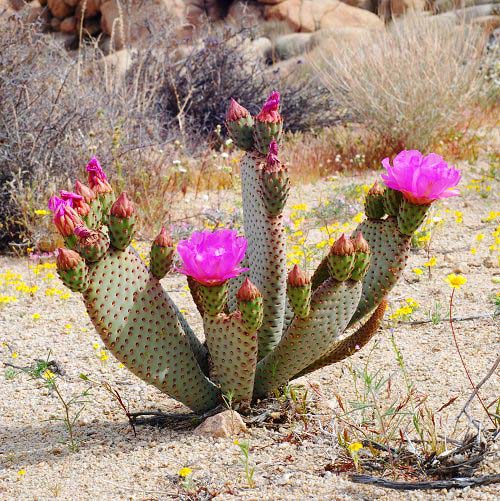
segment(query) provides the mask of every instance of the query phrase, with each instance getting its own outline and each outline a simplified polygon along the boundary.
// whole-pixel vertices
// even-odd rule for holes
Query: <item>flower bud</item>
[[[90,187],[96,194],[109,193],[113,191],[111,186],[107,180],[107,177],[102,168],[97,158],[93,157],[86,166],[86,170],[88,171],[88,180]]]
[[[226,126],[230,135],[236,146],[246,151],[251,150],[254,144],[253,130],[254,122],[252,117],[248,111],[244,107],[240,105],[232,98],[230,104],[226,117]]]
[[[58,251],[56,260],[57,268],[63,271],[71,270],[75,269],[82,260],[81,256],[75,251],[64,248],[59,248]]]
[[[308,317],[310,311],[311,291],[311,282],[305,272],[300,269],[298,265],[295,265],[288,275],[287,293],[290,305],[296,316],[303,319]]]
[[[256,120],[260,122],[274,123],[278,123],[282,121],[281,117],[279,113],[280,97],[280,93],[274,90],[270,95],[259,113],[256,117]]]
[[[60,195],[61,199],[67,202],[70,206],[74,208],[79,215],[83,217],[88,215],[91,209],[89,205],[86,202],[83,196],[72,192],[61,190]]]
[[[238,291],[236,296],[238,301],[242,301],[247,302],[252,301],[261,296],[259,289],[252,283],[248,277],[247,277]]]
[[[289,272],[288,277],[288,282],[289,286],[294,287],[302,287],[310,284],[311,282],[309,278],[304,271],[300,269],[299,265],[294,265],[293,269]]]
[[[269,151],[266,158],[266,166],[265,168],[267,172],[276,172],[280,167],[281,163],[278,157],[278,143],[273,139],[269,145]]]
[[[339,239],[336,240],[330,250],[330,254],[340,256],[352,255],[355,251],[354,246],[350,239],[344,234],[342,234]]]
[[[83,221],[75,210],[67,204],[63,203],[58,206],[54,214],[53,221],[57,228],[59,232],[63,237],[67,237],[73,235],[74,229],[79,226],[83,225]]]
[[[283,120],[279,113],[280,95],[277,91],[271,93],[271,94],[259,113],[256,117],[254,129],[255,148],[263,155],[267,155],[270,143],[274,140],[279,142],[282,132]]]
[[[111,208],[111,215],[116,217],[123,218],[127,218],[132,216],[135,212],[135,208],[133,202],[128,199],[126,192],[122,192],[114,203]]]
[[[368,195],[375,195],[377,196],[384,195],[385,190],[386,189],[377,182],[376,180],[368,192]]]
[[[370,253],[370,248],[368,244],[364,238],[362,234],[362,232],[358,232],[352,241],[354,248],[356,252]]]
[[[96,198],[96,194],[87,186],[82,183],[78,180],[76,180],[74,190],[75,193],[82,196],[87,204],[89,204]]]
[[[226,117],[227,122],[232,122],[240,120],[242,118],[246,118],[250,115],[249,111],[238,103],[235,99],[231,98],[229,108],[227,112]]]
[[[174,243],[172,238],[167,232],[166,228],[163,225],[159,233],[154,240],[154,244],[155,244],[160,247],[173,247]]]

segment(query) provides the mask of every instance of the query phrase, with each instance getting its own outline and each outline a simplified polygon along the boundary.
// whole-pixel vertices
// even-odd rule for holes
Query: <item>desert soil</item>
[[[405,493],[354,484],[345,475],[325,471],[325,467],[344,454],[336,443],[339,424],[332,416],[338,411],[337,394],[346,402],[355,398],[353,380],[344,362],[315,372],[301,380],[311,395],[308,431],[299,419],[273,428],[251,427],[246,438],[250,441],[255,487],[247,487],[238,447],[231,438],[206,438],[193,435],[194,426],[155,428],[141,425],[135,438],[121,409],[105,390],[94,387],[75,427],[79,450],[71,453],[68,444],[59,403],[53,392],[22,374],[12,379],[2,378],[0,389],[0,499],[66,499],[71,500],[180,499],[188,495],[179,484],[178,470],[190,467],[195,486],[204,487],[218,499],[320,500],[425,499],[457,498],[476,499],[498,499],[500,492],[496,486],[460,490]],[[428,260],[424,250],[413,251],[403,278],[390,295],[391,313],[409,297],[421,304],[411,320],[425,320],[438,303],[442,318],[446,317],[451,288],[443,280],[451,271],[467,276],[467,284],[455,293],[455,317],[481,316],[476,320],[455,322],[455,329],[465,359],[475,382],[481,380],[499,353],[499,326],[494,314],[493,298],[499,290],[500,271],[496,253],[489,250],[500,220],[486,221],[489,212],[499,210],[498,185],[492,185],[487,198],[466,187],[485,164],[464,167],[463,197],[442,201],[440,211],[445,223],[434,232],[431,254],[438,259],[429,278],[427,270],[418,278],[412,270]],[[96,381],[107,382],[119,391],[132,410],[160,409],[166,412],[187,412],[180,404],[142,382],[111,358],[102,361],[94,344],[100,343],[78,294],[72,294],[66,299],[49,291],[64,288],[49,268],[36,275],[29,260],[1,257],[0,271],[20,273],[25,283],[40,287],[31,297],[6,286],[0,293],[16,295],[19,301],[0,306],[0,362],[26,366],[50,353],[64,373],[58,379],[61,390],[67,396],[76,395],[87,387],[78,374],[85,373]],[[371,371],[394,376],[394,399],[402,395],[399,368],[389,339],[393,334],[405,360],[408,373],[419,395],[426,395],[429,408],[434,410],[442,436],[452,434],[456,417],[471,390],[455,350],[448,322],[386,325],[369,345],[349,360],[355,368],[368,363]],[[332,184],[371,183],[378,174],[368,172],[355,178],[346,176],[293,190],[291,205],[303,202],[311,206],[332,194]],[[174,273],[162,282],[199,332],[201,323],[184,287],[184,278]],[[478,474],[500,473],[498,443],[480,467]],[[480,391],[488,404],[498,397],[498,373]],[[471,415],[487,423],[476,401],[470,408]],[[454,436],[461,437],[467,423],[462,419]],[[212,198],[190,202],[186,204],[211,205]],[[232,207],[232,197],[227,195],[221,206]],[[457,400],[441,411],[436,411],[453,397]],[[463,212],[463,222],[457,222],[457,211]],[[484,233],[482,242],[474,238]]]

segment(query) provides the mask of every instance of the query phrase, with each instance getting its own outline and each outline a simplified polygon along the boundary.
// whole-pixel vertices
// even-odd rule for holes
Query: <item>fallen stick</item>
[[[468,321],[482,319],[493,319],[495,314],[489,313],[484,314],[464,317],[453,317],[452,320],[454,322],[464,321]],[[444,318],[440,320],[434,321],[429,319],[425,320],[409,321],[400,321],[399,324],[414,325],[421,325],[431,323],[436,323],[449,322],[449,318]]]
[[[418,490],[445,489],[473,487],[500,483],[500,474],[466,478],[458,478],[447,480],[428,481],[418,482],[401,482],[391,481],[378,477],[374,477],[367,475],[361,475],[355,474],[350,477],[351,481],[355,483],[374,485],[385,488],[399,490]]]

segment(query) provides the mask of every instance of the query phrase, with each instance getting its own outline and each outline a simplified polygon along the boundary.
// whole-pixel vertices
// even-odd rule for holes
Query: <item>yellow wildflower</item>
[[[48,215],[50,212],[48,210],[42,209],[38,209],[34,211],[35,215],[41,216]]]
[[[191,474],[193,470],[188,467],[184,467],[179,470],[178,475],[183,478],[185,478]]]
[[[452,288],[459,289],[467,282],[467,278],[461,275],[457,275],[453,273],[452,273],[447,276],[445,280]]]
[[[473,246],[470,250],[470,252],[473,256],[474,255],[477,253],[477,249],[474,247]]]
[[[18,354],[17,352],[13,352],[12,351],[11,356],[13,359],[17,359],[19,355]]]
[[[26,471],[23,469],[19,470],[17,473],[18,477],[22,477],[26,475]]]
[[[32,315],[32,319],[37,320],[41,318],[41,317],[40,313],[35,313],[33,314]]]
[[[361,223],[363,219],[364,215],[364,213],[362,212],[360,212],[353,217],[353,221],[357,223]]]
[[[477,240],[475,241],[481,242],[485,237],[485,235],[481,233],[477,235],[476,235],[475,239]]]
[[[427,262],[423,264],[423,266],[428,267],[432,267],[436,265],[437,264],[437,260],[436,257],[431,257]]]
[[[420,268],[414,268],[412,271],[418,276],[422,275],[423,274],[423,270]]]
[[[49,381],[53,381],[55,379],[55,375],[51,370],[47,369],[43,372],[42,376],[45,380]]]
[[[358,442],[354,442],[354,443],[349,444],[348,449],[351,453],[357,453],[359,450],[363,448],[363,447],[362,443]]]

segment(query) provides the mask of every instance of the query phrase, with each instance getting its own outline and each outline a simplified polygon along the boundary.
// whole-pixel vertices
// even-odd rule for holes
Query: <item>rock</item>
[[[103,63],[107,70],[112,72],[118,77],[118,81],[124,81],[127,72],[132,65],[132,55],[130,49],[123,49],[111,53],[103,58]]]
[[[94,17],[99,14],[102,1],[100,0],[81,0],[76,8],[76,15],[75,13],[77,19],[81,19],[82,15],[86,19]]]
[[[305,69],[306,63],[304,56],[297,56],[289,59],[278,62],[269,67],[265,72],[267,76],[268,74],[272,79],[277,77],[282,80],[285,80],[292,75],[301,72]]]
[[[236,411],[226,410],[214,416],[209,417],[193,431],[195,435],[207,436],[217,438],[221,438],[234,437],[248,430],[240,415]]]
[[[472,20],[472,24],[478,26],[483,30],[486,35],[490,35],[492,33],[497,29],[500,28],[500,15],[488,15],[486,16],[481,16],[476,18]]]
[[[377,11],[378,6],[378,2],[374,0],[341,0],[342,2],[352,6],[355,7],[366,10],[376,13]]]
[[[68,5],[72,7],[77,7],[75,6],[79,5],[77,4],[83,0],[64,0],[64,2]]]
[[[423,12],[425,9],[427,3],[426,0],[391,0],[387,4],[387,10],[385,13],[382,8],[379,13],[387,19],[400,16],[410,11],[415,12]]]
[[[271,54],[272,50],[272,41],[265,37],[259,37],[251,42],[249,48],[250,53],[257,59],[265,60],[269,58]]]
[[[292,33],[277,37],[274,46],[275,56],[281,60],[285,60],[303,54],[309,50],[311,46],[311,40],[313,35],[310,33]]]
[[[62,0],[48,0],[47,4],[49,9],[53,16],[58,18],[62,20],[63,19],[69,16],[74,12],[74,8],[70,6]]]
[[[61,21],[60,26],[59,28],[61,32],[66,33],[73,33],[76,31],[77,25],[77,21],[75,17],[74,16],[70,16]]]
[[[454,11],[447,12],[430,17],[429,20],[436,22],[446,22],[451,20],[458,24],[465,22],[470,22],[474,19],[487,16],[497,15],[498,11],[498,5],[493,3],[482,5],[478,5]]]
[[[237,26],[247,25],[249,24],[253,25],[263,20],[263,6],[257,3],[250,2],[246,0],[236,0],[231,3],[227,15],[227,21]]]
[[[55,31],[59,31],[60,29],[61,21],[59,18],[55,17],[53,17],[50,21],[50,27]]]
[[[319,30],[312,34],[311,41],[311,48],[324,44],[330,46],[334,44],[360,44],[369,41],[371,31],[367,29],[359,27],[347,27],[343,28],[327,28]]]
[[[368,11],[353,7],[337,0],[284,0],[283,2],[273,5],[266,5],[264,11],[264,16],[266,20],[284,21],[296,32],[313,32],[323,28],[344,27],[362,27],[372,29],[381,29],[384,25],[383,21],[376,15]]]
[[[26,6],[26,4],[24,0],[9,0],[7,3],[10,8],[16,11],[18,11],[22,9]],[[3,8],[3,1],[1,5]]]

